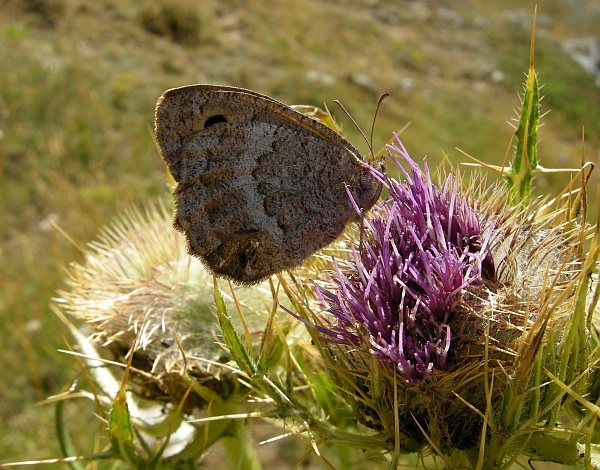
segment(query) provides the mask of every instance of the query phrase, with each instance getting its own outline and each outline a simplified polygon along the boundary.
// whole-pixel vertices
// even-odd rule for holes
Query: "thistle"
[[[148,205],[145,213],[133,209],[118,218],[84,253],[84,263],[71,265],[67,282],[71,289],[60,293],[55,302],[66,313],[87,323],[93,331],[87,340],[70,324],[75,337],[88,360],[86,375],[100,386],[92,385],[98,404],[110,403],[110,409],[103,407],[97,411],[108,423],[109,449],[102,453],[79,458],[86,460],[113,458],[122,460],[135,468],[194,468],[199,458],[217,441],[223,442],[233,461],[245,468],[258,468],[255,454],[247,439],[243,422],[225,418],[239,411],[239,404],[248,392],[222,364],[226,363],[228,354],[219,343],[217,322],[215,318],[212,279],[199,260],[187,255],[184,238],[171,227],[170,216],[162,204]],[[257,289],[238,292],[236,299],[229,297],[226,302],[246,312],[246,331],[264,323],[255,313],[265,306]],[[103,369],[103,361],[96,351],[98,347],[109,351],[126,372],[119,386],[119,368],[112,372]],[[224,418],[216,422],[195,422],[199,418],[216,415]],[[139,406],[139,400],[125,394],[125,389],[154,405]],[[68,436],[61,430],[61,440],[68,441]],[[184,417],[194,423],[183,422]]]
[[[411,159],[396,135],[396,144],[388,146],[388,154],[404,177],[402,184],[375,172],[391,195],[364,217],[359,233],[350,234],[307,267],[286,291],[295,302],[294,316],[306,323],[325,363],[324,370],[346,398],[356,420],[385,438],[391,468],[398,468],[405,454],[419,451],[424,465],[438,466],[440,459],[446,468],[507,468],[534,459],[571,463],[582,460],[591,468],[592,446],[600,440],[594,427],[599,409],[584,397],[588,391],[597,398],[599,387],[594,367],[599,359],[599,336],[592,320],[600,292],[591,279],[600,255],[597,231],[592,235],[587,225],[586,186],[590,173],[581,168],[581,189],[565,188],[565,196],[546,203],[532,198],[532,171],[546,171],[537,162],[537,136],[540,101],[537,77],[533,69],[533,52],[518,125],[515,155],[509,169],[477,163],[498,172],[506,181],[492,185],[474,174],[469,181],[454,173],[434,184],[426,163],[423,171]],[[398,160],[408,163],[411,174],[402,169]]]
[[[311,284],[296,283],[296,316],[310,326],[332,379],[344,390],[359,422],[387,436],[397,463],[399,454],[431,449],[450,466],[473,465],[495,468],[521,456],[540,456],[540,447],[549,446],[540,430],[555,419],[560,407],[556,385],[543,380],[543,370],[555,371],[564,363],[582,361],[567,339],[571,323],[591,314],[592,304],[585,302],[577,308],[589,267],[595,265],[597,251],[590,260],[580,249],[585,230],[570,219],[569,200],[549,213],[540,202],[525,208],[514,207],[503,183],[486,188],[485,182],[474,178],[468,186],[452,173],[435,186],[426,164],[422,171],[409,156],[396,135],[396,144],[388,146],[388,154],[404,177],[404,183],[376,174],[390,195],[366,216],[358,234],[351,235],[343,242],[351,248],[333,250],[329,268],[321,262],[301,275],[316,280],[314,300],[302,303],[299,299],[310,298]],[[570,460],[575,444],[564,440],[561,459]],[[410,175],[397,161],[404,160],[412,170]]]

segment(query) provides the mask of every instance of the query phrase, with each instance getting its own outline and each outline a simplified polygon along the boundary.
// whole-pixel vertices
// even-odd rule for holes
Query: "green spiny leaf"
[[[126,400],[125,388],[123,386],[112,403],[112,408],[109,416],[108,427],[110,443],[115,456],[119,456],[126,462],[134,468],[140,468],[141,461],[134,444],[134,434],[130,416]]]
[[[506,174],[511,192],[511,197],[514,203],[522,201],[526,204],[529,200],[531,191],[532,170],[537,168],[537,128],[539,124],[539,96],[535,71],[531,67],[526,85],[519,123],[517,131],[517,141],[514,158],[511,164],[511,171]]]
[[[223,298],[215,279],[214,290],[215,305],[217,316],[223,337],[232,356],[239,368],[251,377],[256,373],[256,366],[252,358],[251,352],[247,350],[237,332],[232,322]]]
[[[517,140],[514,157],[511,163],[511,169],[503,174],[507,180],[511,199],[514,204],[522,202],[526,206],[531,198],[532,181],[532,172],[538,169],[537,154],[537,138],[539,125],[540,113],[539,85],[534,67],[533,57],[535,41],[535,23],[532,34],[529,71],[526,81],[518,127],[516,132]]]

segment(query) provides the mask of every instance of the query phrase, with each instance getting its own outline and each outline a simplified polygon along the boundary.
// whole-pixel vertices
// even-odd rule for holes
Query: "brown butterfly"
[[[242,284],[253,284],[276,272],[300,265],[305,258],[336,239],[349,221],[359,219],[345,188],[350,190],[357,205],[366,211],[372,207],[381,193],[381,186],[353,146],[332,129],[267,96],[239,88],[210,85],[193,85],[168,90],[158,99],[155,116],[156,136],[161,155],[176,182],[173,194],[175,201],[174,227],[186,236],[189,254],[200,258],[212,273]]]

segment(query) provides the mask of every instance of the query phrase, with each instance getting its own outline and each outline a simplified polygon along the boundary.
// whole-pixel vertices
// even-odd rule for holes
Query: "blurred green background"
[[[84,246],[115,214],[128,206],[167,195],[166,176],[151,134],[155,101],[165,89],[192,83],[214,83],[250,88],[290,104],[328,105],[343,126],[350,141],[366,153],[366,144],[332,100],[339,99],[368,135],[379,95],[390,93],[379,114],[373,146],[378,150],[391,136],[391,132],[411,123],[401,138],[416,161],[427,155],[432,167],[445,155],[453,162],[465,161],[455,146],[488,163],[502,164],[513,130],[506,122],[514,117],[528,64],[534,1],[510,0],[425,1],[355,0],[154,0],[0,0],[0,462],[59,457],[51,406],[36,406],[36,402],[57,393],[77,375],[75,361],[56,350],[65,347],[66,329],[48,306],[61,284],[66,264],[82,259],[78,249],[54,228],[58,225],[80,246]],[[600,2],[596,0],[539,0],[536,64],[544,89],[543,111],[552,111],[541,121],[540,164],[549,167],[578,167],[581,159],[581,131],[586,126],[586,158],[594,162],[600,157],[600,80],[589,72],[600,72]],[[76,417],[81,452],[94,450],[94,431],[102,427],[90,403],[71,401],[66,411]],[[568,179],[565,174],[536,179],[538,190],[555,194]]]

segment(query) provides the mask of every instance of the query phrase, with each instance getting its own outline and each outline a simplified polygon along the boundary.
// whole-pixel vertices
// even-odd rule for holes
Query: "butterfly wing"
[[[368,210],[378,197],[381,188],[360,159],[359,154],[346,140],[329,128],[264,95],[236,88],[206,85],[196,85],[169,90],[158,100],[156,111],[156,134],[161,154],[177,184],[174,190],[175,205],[174,226],[186,236],[189,253],[201,258],[212,272],[243,284],[252,284],[275,272],[298,265],[315,251],[336,239],[349,221],[356,215],[346,192],[348,186],[359,206]]]

